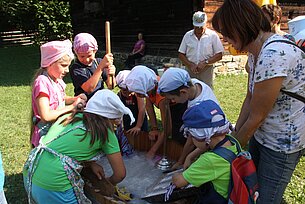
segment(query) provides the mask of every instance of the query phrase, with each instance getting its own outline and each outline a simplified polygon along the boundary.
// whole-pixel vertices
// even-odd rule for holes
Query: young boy
[[[229,122],[226,120],[225,115],[217,103],[211,100],[206,100],[189,108],[184,114],[182,119],[184,124],[183,128],[185,136],[191,138],[197,149],[205,150],[207,147],[212,150],[217,147],[224,147],[232,151],[236,154],[238,153],[237,146],[229,141],[229,135],[225,135],[229,132]],[[202,187],[198,198],[201,203],[205,203],[213,197],[213,203],[227,203],[228,193],[228,187],[230,179],[230,163],[221,157],[211,151],[207,151],[199,156],[199,158],[187,169],[181,173],[175,174],[172,178],[172,182],[176,187],[180,188],[189,184],[189,183],[197,187]]]
[[[162,76],[158,84],[158,92],[163,96],[173,102],[179,103],[183,103],[188,102],[188,108],[199,102],[206,100],[212,100],[216,103],[219,104],[219,103],[214,94],[211,88],[203,82],[197,79],[193,78],[191,79],[187,71],[180,68],[175,68],[173,67],[166,70]],[[198,150],[189,154],[194,148],[191,138],[187,138],[186,144],[184,146],[183,151],[179,159],[176,164],[171,169],[175,169],[184,164],[185,169],[190,163],[190,160],[195,157],[202,153],[202,151],[197,152]]]
[[[110,53],[105,55],[103,59],[94,57],[98,49],[98,45],[96,40],[91,34],[87,33],[80,33],[75,36],[73,44],[73,48],[77,58],[73,64],[70,68],[70,73],[71,77],[74,87],[74,91],[75,95],[82,93],[86,94],[88,100],[93,96],[95,92],[104,88],[104,81],[109,89],[112,89],[115,85],[115,80],[114,76],[116,68],[113,64],[113,55]]]
[[[133,92],[129,92],[127,89],[126,84],[126,78],[129,74],[131,70],[123,70],[118,73],[116,77],[117,86],[120,88],[118,95],[121,100],[125,106],[129,108],[132,112],[135,118],[136,122],[132,124],[130,124],[130,118],[126,116],[123,116],[123,122],[124,130],[133,135],[137,135],[140,131],[144,131],[147,132],[148,130],[148,124],[147,117],[145,111],[145,103],[144,98],[137,97]]]

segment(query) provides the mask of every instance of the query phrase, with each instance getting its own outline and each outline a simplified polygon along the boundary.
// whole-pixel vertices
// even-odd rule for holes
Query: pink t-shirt
[[[139,40],[135,43],[134,48],[134,50],[135,52],[141,49],[141,46],[144,45],[145,47],[145,41],[143,40]],[[142,55],[144,55],[145,50],[144,49],[140,52],[138,52]]]
[[[65,102],[65,91],[66,85],[62,79],[58,79],[56,83],[48,77],[48,76],[43,75],[39,75],[34,82],[32,93],[32,107],[34,114],[35,117],[39,120],[40,118],[36,102],[36,98],[38,97],[40,93],[42,93],[46,94],[49,98],[49,105],[51,110],[55,110]],[[38,127],[36,125],[35,127],[32,139],[32,144],[36,146],[38,145],[40,138],[38,131]]]

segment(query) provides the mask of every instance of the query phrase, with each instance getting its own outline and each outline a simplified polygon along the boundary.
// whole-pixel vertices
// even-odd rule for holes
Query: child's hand
[[[95,162],[90,162],[90,166],[92,170],[99,180],[100,180],[104,177],[105,177],[104,171],[102,166],[101,166]]]
[[[114,76],[116,71],[116,67],[113,65],[112,65],[107,68],[108,70],[108,74]]]
[[[98,68],[100,68],[102,70],[105,68],[109,67],[113,65],[113,57],[112,53],[107,53],[109,54],[106,54],[98,66]]]
[[[127,134],[131,134],[133,136],[137,135],[137,133],[138,135],[141,130],[141,128],[135,127],[127,131]]]
[[[74,102],[73,103],[74,108],[76,109],[80,109],[85,107],[87,98],[85,95],[83,96],[84,95],[80,96],[81,95],[77,96]]]
[[[153,141],[154,141],[158,138],[159,132],[158,130],[153,130],[149,132],[149,139]]]

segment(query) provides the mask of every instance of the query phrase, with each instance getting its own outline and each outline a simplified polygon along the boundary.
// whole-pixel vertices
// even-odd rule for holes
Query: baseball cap
[[[206,13],[205,13],[201,11],[198,11],[194,13],[193,18],[193,26],[198,27],[203,27],[207,21],[207,17]]]
[[[188,109],[187,109],[182,118],[184,125],[184,127],[193,128],[207,128],[218,127],[222,126],[226,124],[225,114],[224,113],[221,109],[218,104],[211,100],[205,100],[193,106]]]

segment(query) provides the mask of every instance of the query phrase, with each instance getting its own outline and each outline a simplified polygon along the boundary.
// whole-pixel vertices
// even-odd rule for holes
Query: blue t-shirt
[[[2,164],[1,151],[0,154],[0,192],[3,191],[4,181],[4,172]]]

